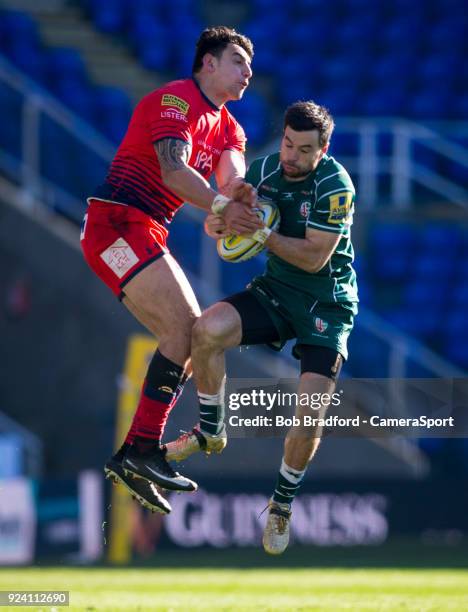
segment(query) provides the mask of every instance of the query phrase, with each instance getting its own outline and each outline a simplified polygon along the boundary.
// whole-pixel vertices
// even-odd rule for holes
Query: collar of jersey
[[[213,110],[219,111],[222,110],[218,107],[205,95],[196,79],[192,76],[191,78],[203,98],[207,103]]]

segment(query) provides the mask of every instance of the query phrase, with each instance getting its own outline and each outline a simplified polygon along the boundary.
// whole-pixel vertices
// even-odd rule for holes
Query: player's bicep
[[[189,143],[177,138],[165,138],[156,142],[154,146],[163,175],[174,171],[182,169],[187,166],[190,158],[191,151],[191,147]]]
[[[339,234],[332,232],[315,229],[308,227],[306,230],[305,238],[312,246],[314,254],[314,258],[318,263],[318,269],[321,269],[329,260],[336,248],[341,238],[341,234]]]
[[[236,180],[245,176],[246,171],[246,167],[244,155],[240,151],[232,150],[224,150],[221,155],[215,172],[216,183],[220,192],[229,195],[232,185],[236,183]]]

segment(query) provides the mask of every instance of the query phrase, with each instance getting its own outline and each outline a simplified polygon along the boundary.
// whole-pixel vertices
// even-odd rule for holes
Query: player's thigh
[[[150,264],[129,280],[124,289],[125,297],[123,301],[130,304],[130,311],[133,305],[137,312],[141,313],[142,321],[159,339],[171,337],[178,339],[182,336],[186,337],[191,335],[191,329],[195,320],[200,314],[200,308],[194,293],[184,273],[171,254],[166,254]]]
[[[250,291],[243,291],[223,299],[222,303],[230,306],[237,314],[239,325],[237,340],[237,344],[244,345],[268,344],[280,341],[280,334],[268,311]]]

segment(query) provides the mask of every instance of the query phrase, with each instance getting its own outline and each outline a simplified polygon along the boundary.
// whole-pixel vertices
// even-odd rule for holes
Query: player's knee
[[[198,347],[209,346],[223,348],[227,338],[229,335],[229,325],[218,313],[211,311],[206,311],[195,323],[192,330],[192,343],[193,347]]]

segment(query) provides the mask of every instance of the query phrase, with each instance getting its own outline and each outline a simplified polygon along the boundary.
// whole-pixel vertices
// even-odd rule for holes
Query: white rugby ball
[[[265,248],[264,245],[256,241],[251,238],[240,235],[230,235],[217,241],[217,250],[220,257],[225,261],[233,263],[237,263],[245,261],[255,256]],[[279,209],[274,202],[265,200],[258,201],[258,208],[257,213],[267,228],[274,230],[279,226],[280,220],[280,214]]]

